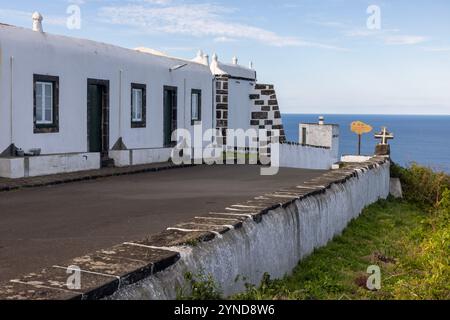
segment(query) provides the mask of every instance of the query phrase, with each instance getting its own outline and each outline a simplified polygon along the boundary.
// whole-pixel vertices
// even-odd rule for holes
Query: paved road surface
[[[138,240],[178,223],[202,214],[223,209],[228,206],[283,187],[293,186],[319,175],[324,171],[316,171],[292,169],[282,169],[278,176],[264,177],[259,175],[259,168],[254,166],[219,166],[213,167],[201,166],[191,168],[117,177],[48,187],[0,193],[0,281],[5,281],[30,272],[39,271],[45,267],[101,249],[127,241]]]

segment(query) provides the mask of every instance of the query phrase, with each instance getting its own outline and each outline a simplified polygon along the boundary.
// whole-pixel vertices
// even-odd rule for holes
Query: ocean
[[[389,132],[391,132],[395,135],[395,139],[390,141],[392,157],[393,161],[403,166],[407,166],[414,162],[430,167],[436,170],[450,172],[450,116],[412,116],[382,115],[323,115],[325,118],[325,123],[339,124],[341,133],[340,150],[340,155],[357,154],[358,139],[356,134],[352,133],[350,129],[350,124],[354,121],[361,121],[370,125],[375,129],[372,133],[364,135],[362,141],[362,154],[369,155],[373,155],[377,141],[374,137],[374,133],[380,131],[383,126],[387,127]],[[299,140],[299,123],[314,123],[318,121],[319,115],[301,114],[282,114],[283,122],[288,140],[298,142]]]

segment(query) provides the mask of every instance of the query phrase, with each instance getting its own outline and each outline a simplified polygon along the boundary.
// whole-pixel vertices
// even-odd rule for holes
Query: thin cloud
[[[450,46],[448,47],[424,47],[423,49],[424,51],[433,52],[450,52]]]
[[[162,6],[149,6],[128,4],[121,6],[108,6],[100,8],[99,15],[104,22],[138,28],[147,33],[157,33],[178,34],[199,37],[212,37],[217,40],[232,39],[242,39],[253,40],[269,46],[284,47],[311,47],[336,50],[345,50],[338,47],[321,43],[305,41],[296,37],[283,36],[271,31],[261,28],[241,23],[234,22],[226,20],[226,16],[235,12],[235,9],[211,4],[185,4]]]
[[[422,43],[428,40],[426,39],[428,38],[421,36],[401,35],[397,35],[399,36],[388,36],[384,38],[384,40],[385,44],[392,45],[414,45]]]
[[[219,37],[216,37],[214,40],[214,42],[221,43],[226,43],[238,41],[236,39],[223,36]]]
[[[24,22],[28,21],[31,27],[32,20],[32,16],[33,12],[9,9],[0,9],[0,19],[15,19]],[[44,14],[44,21],[43,19],[44,24],[52,25],[57,26],[65,26],[68,18],[63,16],[47,15]]]
[[[387,45],[416,45],[427,41],[428,39],[426,37],[418,35],[407,35],[399,34],[400,30],[398,29],[389,29],[373,30],[361,28],[359,29],[353,29],[344,32],[345,36],[352,38],[374,38],[382,42]]]

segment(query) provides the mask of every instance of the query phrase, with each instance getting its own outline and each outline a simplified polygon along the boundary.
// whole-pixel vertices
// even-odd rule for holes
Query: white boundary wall
[[[224,295],[228,296],[245,290],[244,283],[235,281],[238,276],[245,277],[248,283],[259,284],[266,271],[275,279],[291,273],[300,260],[311,254],[315,248],[324,246],[343,231],[351,220],[357,218],[365,207],[389,195],[390,162],[386,162],[371,169],[367,167],[356,170],[356,175],[343,182],[334,183],[322,192],[296,201],[287,207],[271,211],[258,223],[250,219],[245,221],[242,228],[228,232],[221,237],[217,237],[210,242],[202,243],[194,247],[177,247],[168,249],[180,252],[181,258],[176,264],[164,271],[132,285],[121,288],[109,299],[176,299],[176,289],[185,285],[184,275],[188,272],[209,275],[220,285]]]
[[[160,148],[158,149],[138,149],[132,150],[110,151],[109,155],[114,161],[114,165],[117,167],[122,167],[134,165],[139,165],[155,163],[159,163],[168,162],[171,157],[171,148]]]
[[[17,178],[41,176],[63,173],[68,173],[80,171],[94,170],[100,168],[100,153],[71,153],[69,154],[47,155],[42,156],[18,158],[0,158],[0,177],[11,178]]]
[[[334,153],[331,149],[299,145],[297,144],[280,144],[280,167],[289,168],[315,169],[320,170],[326,170],[331,169],[333,164],[337,162],[337,159],[334,158]]]

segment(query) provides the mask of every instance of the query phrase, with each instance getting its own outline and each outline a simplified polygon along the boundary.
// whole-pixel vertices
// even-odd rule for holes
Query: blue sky
[[[31,13],[37,10],[43,14],[45,31],[59,34],[92,39],[131,48],[146,46],[184,58],[193,58],[199,49],[211,54],[216,52],[221,60],[228,62],[236,55],[240,63],[246,65],[252,60],[258,72],[260,82],[274,83],[277,87],[281,108],[286,113],[450,114],[450,0],[280,0],[274,1],[238,0],[217,1],[149,0],[22,0],[18,1],[0,0],[0,22],[27,27],[31,26]],[[67,29],[67,7],[75,3],[81,10],[81,29]],[[366,12],[371,4],[380,7],[381,29],[369,29],[366,24],[371,15]]]

